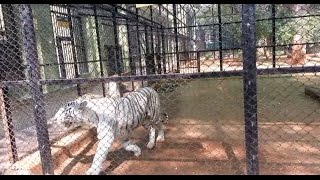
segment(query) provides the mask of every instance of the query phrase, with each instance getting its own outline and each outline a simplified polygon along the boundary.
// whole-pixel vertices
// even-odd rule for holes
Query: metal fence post
[[[275,25],[276,27],[275,22],[276,8],[275,6],[277,5],[273,4],[271,5],[272,7],[272,65],[274,69],[276,66],[276,46],[275,48],[276,44],[276,33],[275,35],[276,31],[275,33],[276,30]]]
[[[163,73],[166,74],[166,47],[167,49],[165,42],[165,32],[163,28],[163,26],[161,26],[161,38],[162,50],[161,54],[162,52],[162,59],[163,69]]]
[[[94,6],[94,15],[96,28],[95,29],[96,34],[97,38],[97,44],[99,60],[100,70],[100,76],[103,77],[104,77],[104,74],[103,65],[101,53],[102,53],[101,49],[100,38],[99,27],[97,11],[97,6],[96,4],[92,5]],[[106,91],[105,84],[103,81],[102,84],[103,97],[106,97]]]
[[[130,23],[128,19],[126,19],[127,32],[128,42],[129,58],[130,74],[133,75],[137,75],[136,64],[138,61],[138,49],[139,47],[137,43],[138,39],[138,37],[136,33],[134,32],[138,31],[138,27],[136,26],[131,22]],[[136,7],[135,6],[134,4],[126,4],[126,8],[130,11],[134,12]],[[132,18],[132,19],[136,18],[134,16],[130,15]]]
[[[221,4],[218,4],[218,23],[219,21],[218,25],[219,24],[218,28],[219,34],[218,32],[219,38],[219,57],[220,67],[220,71],[223,71],[223,61],[222,46],[222,19],[221,8]]]
[[[175,42],[175,48],[177,68],[177,73],[181,72],[180,71],[179,51],[178,40],[178,36],[177,21],[177,13],[176,4],[173,4],[173,16],[174,26]]]
[[[19,4],[19,13],[21,21],[22,34],[23,46],[23,51],[28,65],[27,70],[29,83],[32,95],[32,102],[34,115],[36,126],[38,145],[40,154],[42,169],[43,174],[53,174],[53,165],[51,151],[50,146],[48,129],[46,119],[45,105],[42,92],[40,83],[39,64],[37,52],[35,33],[33,23],[32,12],[30,4]]]
[[[140,33],[139,22],[139,18],[138,14],[139,14],[138,8],[135,8],[136,16],[136,26],[135,24],[136,28],[137,43],[138,57],[139,72],[140,70],[139,75],[142,75],[143,73],[142,63],[141,56],[142,56],[141,54],[140,43],[141,45],[140,38]]]
[[[74,62],[73,65],[74,63],[75,77],[78,78],[79,78],[79,73],[77,57],[76,56],[77,52],[75,46],[75,42],[73,26],[73,19],[70,17],[72,16],[71,11],[69,6],[68,4],[67,10],[69,25],[70,31],[71,43],[73,54],[72,52],[72,57]],[[76,85],[77,89],[77,93],[79,97],[80,96],[82,95],[81,89],[81,85],[79,84]]]
[[[146,72],[148,74],[153,74],[153,66],[151,60],[152,60],[151,57],[150,43],[149,38],[149,33],[147,29],[149,27],[145,26],[144,28],[145,38],[145,56]]]
[[[115,52],[115,67],[116,65],[115,73],[119,75],[120,76],[122,72],[123,72],[121,59],[120,54],[120,49],[121,51],[119,44],[118,30],[117,17],[118,10],[116,5],[114,3],[113,5],[112,17],[113,29],[114,34]]]
[[[157,29],[157,46],[156,53],[157,69],[157,73],[160,74],[162,73],[162,69],[161,56],[161,38],[159,29]]]
[[[155,44],[154,40],[153,35],[154,37],[153,28],[153,13],[152,6],[149,6],[150,14],[150,18],[152,22],[150,28],[150,34],[151,50],[149,55],[150,57],[150,59],[149,64],[150,62],[152,67],[151,71],[153,75],[154,73],[155,75],[156,71],[155,61],[154,58],[155,60],[154,56],[155,52],[154,51],[154,42]]]
[[[257,90],[256,79],[257,75],[256,60],[256,42],[255,9],[255,5],[251,4],[243,4],[242,7],[242,36],[243,58],[243,70],[244,102],[244,109],[245,131],[246,152],[247,166],[247,174],[252,175],[256,175],[259,173],[258,150],[258,140],[257,107]]]
[[[197,65],[197,72],[201,72],[201,68],[199,67],[201,67],[200,64],[200,52],[198,52],[196,53]]]
[[[13,130],[12,114],[9,102],[8,93],[8,87],[2,87],[4,88],[0,88],[0,112],[6,139],[8,147],[9,160],[11,163],[15,163],[18,159],[18,156],[16,143],[15,134]]]

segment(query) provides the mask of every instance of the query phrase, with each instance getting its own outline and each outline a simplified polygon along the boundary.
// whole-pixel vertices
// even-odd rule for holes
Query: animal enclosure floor
[[[142,149],[142,155],[139,157],[134,157],[132,153],[125,151],[118,146],[112,149],[104,163],[104,172],[101,174],[114,174],[118,175],[125,174],[246,174],[246,166],[244,146],[240,141],[226,141],[215,138],[213,136],[205,138],[193,137],[197,135],[187,135],[182,131],[191,127],[189,126],[184,127],[175,125],[171,125],[167,128],[168,136],[165,142],[159,144],[152,150],[146,149],[145,145],[147,141],[143,138],[136,138],[138,144]],[[275,142],[270,138],[265,144],[261,145],[259,154],[260,160],[260,174],[320,174],[320,158],[316,158],[319,154],[318,149],[312,148],[310,152],[306,151],[308,143],[296,142]],[[63,166],[61,166],[56,170],[56,174],[84,174],[86,170],[90,167],[96,149],[97,143],[93,142],[87,145],[80,153],[72,155]],[[197,126],[197,129],[207,129],[207,131],[216,129],[213,124],[208,126]],[[243,136],[240,124],[236,133],[240,140]],[[314,126],[319,132],[320,126]],[[278,143],[282,143],[282,147],[277,147]],[[273,152],[275,147],[278,152]],[[142,135],[142,131],[140,131],[139,135]],[[315,141],[313,145],[317,145]]]
[[[104,174],[246,174],[245,141],[243,111],[242,78],[218,78],[211,79],[193,80],[184,85],[177,88],[174,92],[161,95],[165,109],[169,114],[170,121],[166,128],[166,141],[157,145],[153,150],[146,149],[147,137],[147,132],[140,129],[134,135],[134,139],[142,150],[142,156],[134,157],[132,153],[124,151],[115,145],[104,163]],[[304,95],[304,84],[319,85],[319,76],[304,76],[277,76],[259,77],[257,81],[258,90],[258,102],[259,166],[260,174],[320,174],[320,126],[319,115],[320,103]],[[62,165],[57,168],[56,174],[84,174],[91,164],[96,148],[96,142],[90,142],[79,154],[74,154]]]
[[[279,57],[278,55],[276,58],[276,63],[275,67],[277,68],[294,67],[307,67],[318,66],[320,65],[319,60],[319,56],[315,57],[311,54],[308,54],[306,60],[301,64],[297,64],[293,65],[290,63],[291,59],[284,56]],[[214,59],[212,55],[207,57],[202,56],[200,59],[200,72],[214,72],[221,71],[220,68],[220,60],[219,58],[215,58]],[[222,70],[224,71],[243,70],[243,66],[242,59],[238,58],[232,58],[224,57],[222,61]],[[195,73],[198,71],[197,66],[197,62],[195,59],[190,61],[182,61],[180,64],[180,72],[183,73]],[[258,69],[266,69],[273,68],[273,65],[272,58],[269,58],[269,61],[264,58],[260,57],[257,61],[256,65]]]

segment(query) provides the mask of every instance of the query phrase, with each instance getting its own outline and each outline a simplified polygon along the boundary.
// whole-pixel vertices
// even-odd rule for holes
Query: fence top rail
[[[195,73],[181,74],[177,73],[165,74],[159,74],[139,75],[131,76],[133,75],[125,76],[102,77],[96,78],[85,78],[63,79],[59,79],[39,80],[39,84],[43,85],[66,84],[73,84],[91,82],[91,83],[96,82],[124,82],[133,81],[150,80],[173,79],[185,79],[208,78],[218,78],[236,76],[243,76],[243,70],[233,70],[231,71],[227,71],[205,72]],[[269,75],[284,74],[307,73],[316,73],[320,72],[320,66],[312,66],[308,67],[287,67],[275,68],[261,69],[257,69],[257,75]],[[1,88],[8,86],[24,86],[29,84],[29,80],[21,80],[17,81],[2,81],[0,84]]]

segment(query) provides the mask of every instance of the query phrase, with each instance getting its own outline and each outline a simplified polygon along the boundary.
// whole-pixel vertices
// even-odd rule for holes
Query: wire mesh
[[[319,42],[320,6],[316,4],[260,4],[252,5],[230,4],[17,4],[0,4],[0,105],[2,125],[0,129],[0,174],[319,174],[319,127],[318,123],[319,105]]]

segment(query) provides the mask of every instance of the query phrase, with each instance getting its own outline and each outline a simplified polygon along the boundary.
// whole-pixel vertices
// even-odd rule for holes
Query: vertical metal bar
[[[155,53],[154,52],[154,48],[153,35],[153,27],[152,28],[153,25],[153,13],[152,6],[149,6],[150,14],[150,18],[152,23],[151,24],[152,26],[150,26],[150,33],[151,47],[151,54]]]
[[[150,62],[151,61],[150,54],[150,49],[149,44],[150,46],[148,35],[149,37],[148,29],[147,31],[147,26],[144,27],[145,37],[145,42],[146,52],[145,56],[146,66],[146,73],[148,74],[152,74],[152,66]]]
[[[145,39],[145,43],[146,47],[145,46],[146,52],[146,54],[149,54],[150,53],[149,44],[148,38],[149,39],[148,37],[147,26],[144,26]]]
[[[116,69],[116,74],[119,76],[121,76],[122,71],[123,73],[122,66],[123,68],[122,63],[124,63],[120,61],[122,61],[122,56],[121,49],[119,43],[118,31],[116,19],[116,16],[118,12],[117,4],[113,4],[114,10],[112,13],[112,18],[114,34],[115,52],[115,57],[116,57],[115,61]],[[118,85],[118,90],[121,98],[122,97],[124,93],[120,87],[121,85],[121,83],[117,83]]]
[[[17,147],[16,145],[15,134],[13,130],[12,116],[11,109],[9,102],[8,93],[8,87],[3,87],[5,88],[0,88],[0,108],[1,118],[3,122],[3,126],[7,143],[8,146],[9,160],[11,163],[15,163],[18,159]]]
[[[276,37],[275,32],[276,34],[275,22],[276,18],[275,20],[276,11],[275,4],[270,5],[272,6],[272,64],[274,69],[276,66],[276,51],[275,53],[276,49]]]
[[[143,72],[144,68],[142,66],[142,54],[141,49],[142,45],[141,47],[140,34],[139,19],[139,9],[137,8],[135,9],[136,15],[136,27],[137,31],[136,32],[137,38],[138,57],[139,67],[140,71],[140,75],[143,75]],[[141,86],[145,85],[144,84],[144,82],[142,79],[141,81]]]
[[[222,19],[221,8],[221,4],[218,4],[218,21],[219,27],[218,25],[219,35],[218,33],[219,37],[219,51],[220,67],[220,71],[223,71],[223,59],[222,55],[223,57],[222,52]]]
[[[73,26],[73,22],[71,17],[71,13],[69,5],[68,5],[67,9],[67,13],[69,24],[70,33],[71,43],[73,53],[72,53],[74,64],[73,62],[75,71],[75,77],[77,78],[79,77],[78,64],[76,56],[75,42],[74,35]],[[82,95],[81,91],[81,87],[80,84],[75,85],[77,86],[77,92],[78,96],[81,96]]]
[[[164,40],[165,36],[163,27],[161,24],[160,29],[160,34],[161,42],[162,52],[158,52],[161,54],[162,64],[163,74],[166,74],[166,66],[165,51],[165,38]],[[162,14],[162,11],[161,4],[159,4],[159,14]]]
[[[114,7],[114,11],[112,13],[113,28],[114,34],[115,51],[115,55],[116,59],[115,60],[116,72],[120,77],[121,72],[122,72],[120,68],[121,68],[121,64],[119,54],[119,49],[120,51],[119,44],[118,32],[116,18],[117,8],[115,4],[112,6]]]
[[[200,66],[200,52],[198,52],[196,53],[197,63],[197,67],[199,73],[201,71]]]
[[[87,54],[85,46],[85,41],[83,31],[83,22],[82,18],[78,17],[79,23],[80,25],[79,30],[81,42],[81,47],[82,53],[84,60],[83,58],[83,62],[87,62],[85,63],[83,63],[83,69],[85,65],[86,68],[85,68],[87,72],[88,70]]]
[[[242,38],[243,60],[243,68],[244,104],[245,135],[246,148],[247,170],[248,175],[255,175],[259,174],[258,149],[258,140],[257,107],[257,89],[256,78],[257,74],[256,61],[256,42],[255,9],[255,5],[251,4],[242,4]]]
[[[141,55],[140,42],[140,38],[139,29],[140,31],[138,20],[139,22],[139,18],[138,13],[139,13],[137,7],[136,10],[136,26],[137,32],[136,30],[137,38],[138,48],[137,46],[138,50],[138,58],[140,69],[140,75],[144,74],[143,73],[142,64]]]
[[[166,50],[165,37],[165,33],[162,25],[161,28],[161,36],[162,44],[161,42],[162,46],[162,53],[163,73],[166,74]]]
[[[172,61],[172,54],[169,54],[168,59],[168,72],[173,71],[172,64],[173,64]],[[171,48],[171,40],[170,38],[172,37],[168,36],[167,37],[166,41],[167,43],[168,51],[170,50],[172,51]],[[169,19],[169,12],[170,11],[166,10],[167,13],[166,14],[167,19],[166,20],[167,22],[171,22]],[[169,53],[173,53],[172,52],[167,52]],[[168,4],[167,7],[168,9]]]
[[[28,69],[29,83],[32,95],[32,99],[33,109],[36,127],[37,133],[37,137],[40,155],[43,174],[53,174],[53,163],[51,153],[47,123],[46,116],[44,99],[43,95],[41,91],[41,86],[39,82],[40,78],[39,68],[39,64],[37,52],[35,33],[33,23],[33,19],[31,7],[29,4],[19,4],[19,15],[20,15],[23,40],[23,49],[24,53],[28,66],[27,71]]]
[[[58,50],[59,64],[61,71],[61,77],[65,78],[67,77],[64,59],[63,52],[62,44],[61,41],[62,41],[61,37],[56,37],[56,42]]]
[[[135,23],[130,22],[130,24],[128,19],[126,19],[127,35],[129,49],[129,58],[130,74],[133,75],[137,75],[136,64],[138,61],[138,50],[136,50],[140,47],[137,44],[138,39],[137,34],[133,33],[136,31],[137,31],[138,27],[133,24]],[[137,9],[136,8],[134,4],[126,4],[126,9],[132,12],[133,12]],[[132,86],[132,90],[136,89],[135,88],[135,85],[133,81],[131,82]],[[135,18],[134,16],[130,15],[130,17]]]
[[[157,47],[156,52],[157,50],[156,54],[157,66],[157,73],[160,74],[161,74],[162,70],[161,61],[161,41],[160,37],[161,39],[160,33],[158,28],[157,30],[157,45],[158,43]]]
[[[175,50],[176,54],[177,68],[177,73],[181,72],[180,71],[179,53],[178,38],[177,23],[177,19],[176,4],[173,4],[173,17],[174,25],[175,41]]]
[[[130,73],[131,75],[135,75],[136,73],[135,66],[135,62],[137,61],[133,61],[136,59],[136,51],[133,49],[137,47],[133,47],[132,44],[137,43],[133,41],[134,39],[134,34],[132,34],[133,30],[130,25],[130,28],[129,26],[128,19],[126,19],[126,25],[127,31],[128,43],[129,59]]]
[[[150,33],[151,49],[149,57],[150,55],[150,67],[152,67],[151,71],[153,75],[154,74],[155,74],[156,71],[154,70],[156,69],[155,66],[154,56],[155,52],[154,51],[154,43],[153,32],[153,28],[154,27],[150,26]],[[148,6],[150,7],[150,16],[152,23],[153,26],[153,13],[152,6]]]
[[[94,15],[96,28],[95,29],[97,38],[98,54],[99,58],[100,72],[100,76],[103,77],[104,77],[104,73],[103,66],[102,58],[101,53],[102,55],[100,40],[100,36],[99,27],[97,11],[97,6],[96,4],[92,5],[94,6]],[[102,85],[103,97],[106,97],[106,92],[105,83],[103,82],[100,84]]]
[[[211,14],[213,19],[213,23],[215,24],[216,23],[215,20],[214,16],[215,18],[214,13],[214,6],[216,5],[212,4],[211,12],[212,10]],[[216,33],[215,29],[215,25],[213,25],[212,26],[212,33],[213,43],[215,40],[215,36],[216,38],[215,33]],[[213,50],[214,55],[213,57],[215,60],[215,52],[216,48],[214,43]]]

